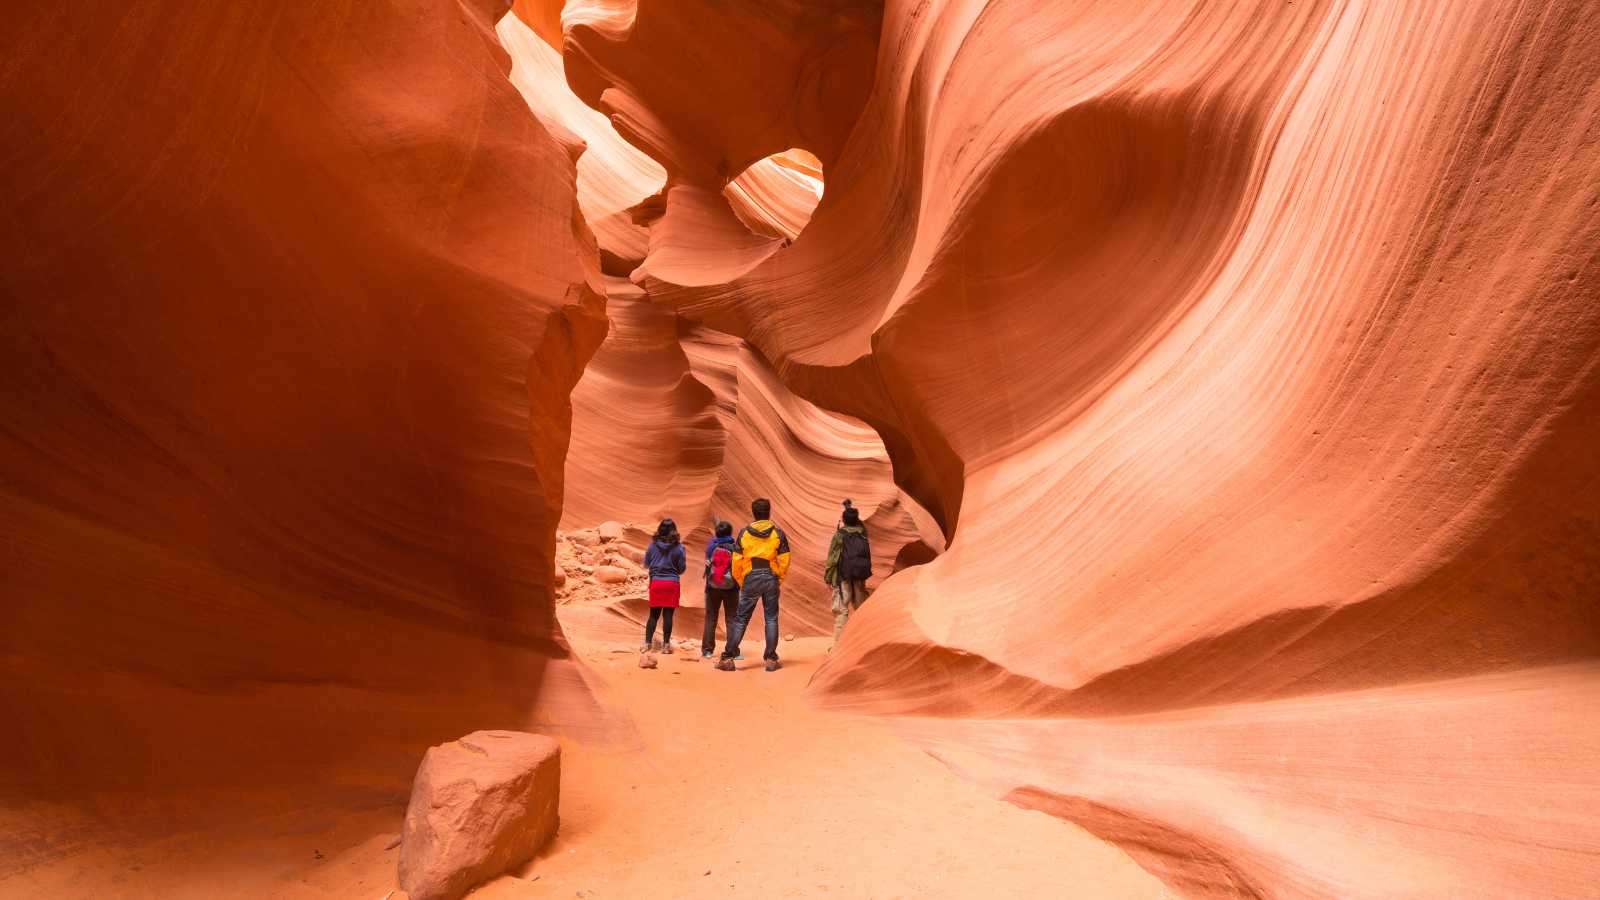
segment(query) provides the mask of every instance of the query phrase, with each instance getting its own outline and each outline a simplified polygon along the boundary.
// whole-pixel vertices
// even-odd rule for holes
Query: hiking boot
[[[702,650],[701,654],[702,658],[711,658],[713,655],[713,651],[709,650]]]
[[[726,658],[722,658],[715,664],[714,668],[718,670],[727,671],[735,671],[735,666],[733,660]]]
[[[647,654],[653,651],[653,644],[650,642],[644,642],[640,648],[640,654]]]
[[[776,671],[782,666],[778,659],[771,659],[766,661],[765,667],[765,671],[770,672]]]
[[[675,653],[672,645],[668,642],[663,642],[661,652],[667,655],[671,655]]]

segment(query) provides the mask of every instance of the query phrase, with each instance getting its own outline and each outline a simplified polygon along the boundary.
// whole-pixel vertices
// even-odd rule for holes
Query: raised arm
[[[774,524],[779,540],[776,556],[772,563],[773,572],[780,580],[784,578],[790,563],[790,549],[786,534]]]

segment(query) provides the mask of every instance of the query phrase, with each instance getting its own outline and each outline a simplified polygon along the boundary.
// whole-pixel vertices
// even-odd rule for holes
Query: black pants
[[[645,630],[645,642],[648,644],[652,642],[658,619],[662,619],[662,643],[669,643],[671,638],[675,608],[669,607],[651,607]]]
[[[729,629],[728,640],[721,657],[730,660],[739,656],[739,645],[747,628],[758,598],[763,606],[766,645],[763,658],[769,660],[778,660],[777,647],[779,631],[779,606],[780,586],[777,577],[767,570],[752,570],[746,577],[741,589],[737,613]]]
[[[701,649],[703,654],[709,654],[715,651],[715,640],[717,621],[720,609],[726,620],[726,632],[731,638],[738,602],[739,588],[729,588],[725,589],[707,588],[705,592],[705,621]]]

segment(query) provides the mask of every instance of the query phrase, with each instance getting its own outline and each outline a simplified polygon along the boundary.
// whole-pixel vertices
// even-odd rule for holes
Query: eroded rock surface
[[[787,55],[752,61],[733,51],[687,73],[661,48],[649,1],[592,7],[567,23],[568,75],[583,97],[638,125],[623,133],[668,169],[668,188],[646,259],[631,275],[651,303],[750,343],[793,394],[871,425],[882,437],[900,485],[943,524],[951,550],[886,582],[810,687],[819,702],[857,711],[987,719],[1051,717],[1059,730],[1003,723],[922,733],[934,749],[998,791],[1099,829],[1187,893],[1337,896],[1575,894],[1600,873],[1600,833],[1561,803],[1515,797],[1600,796],[1600,765],[1560,735],[1596,732],[1568,716],[1600,679],[1600,447],[1600,286],[1596,124],[1600,40],[1584,4],[1300,3],[1264,7],[1199,3],[890,2],[883,5],[875,76],[851,128],[794,142],[824,162],[824,197],[791,245],[744,223],[697,173],[750,157],[760,137],[698,127],[700,113],[659,95],[665,78],[697,97],[763,83]],[[1401,775],[1403,760],[1449,758],[1437,786]],[[1373,774],[1341,784],[1335,805],[1316,783],[1344,766]],[[800,95],[768,111],[776,129],[807,115]],[[752,46],[770,40],[771,21],[747,24]],[[786,53],[808,46],[812,32],[792,28]],[[1272,777],[1260,776],[1263,748],[1277,748]]]
[[[111,6],[14,9],[2,36],[0,222],[11,263],[0,282],[0,526],[8,549],[0,584],[0,704],[14,739],[0,741],[0,793],[19,826],[0,829],[0,875],[54,863],[114,842],[248,828],[257,816],[299,809],[366,808],[404,791],[421,748],[481,727],[522,727],[536,701],[543,721],[584,729],[603,722],[574,673],[552,614],[550,545],[560,508],[571,388],[605,331],[598,254],[575,199],[573,146],[527,111],[492,26],[500,11],[444,0],[391,5],[138,1]],[[130,884],[167,897],[153,868]]]
[[[702,547],[716,518],[743,524],[753,497],[769,496],[796,552],[783,610],[805,633],[825,633],[832,627],[827,588],[821,581],[821,564],[844,497],[853,498],[872,526],[880,573],[886,577],[909,544],[918,563],[936,555],[944,540],[933,519],[896,486],[883,442],[867,424],[798,398],[747,341],[689,323],[634,285],[647,253],[659,268],[666,256],[695,262],[680,241],[705,248],[720,239],[769,251],[800,233],[823,192],[824,159],[802,148],[771,146],[771,142],[811,142],[822,133],[839,142],[865,92],[865,67],[879,17],[868,3],[777,6],[764,12],[694,4],[642,10],[653,41],[701,27],[732,36],[756,25],[762,36],[739,52],[767,67],[761,78],[716,87],[729,102],[713,116],[716,133],[735,136],[744,117],[755,118],[798,77],[802,85],[800,103],[817,105],[708,169],[694,155],[665,152],[672,136],[645,137],[628,113],[601,103],[609,118],[583,104],[593,46],[582,41],[548,41],[549,10],[522,3],[498,27],[515,64],[513,79],[534,113],[555,127],[581,134],[590,148],[579,161],[578,198],[595,225],[606,271],[610,331],[573,392],[574,424],[561,526],[577,531],[617,517],[640,524],[672,516],[695,547]],[[576,32],[600,36],[627,22],[629,11],[574,4],[561,17]],[[700,567],[692,566],[685,584],[690,603],[698,602]],[[826,53],[822,60],[793,45],[795,32]],[[633,69],[633,51],[606,56],[607,64]],[[609,89],[604,94],[636,112],[644,108]],[[708,95],[691,104],[702,117],[713,102]],[[646,89],[666,97],[667,83],[651,82]],[[661,221],[663,209],[676,210],[678,221]],[[699,76],[685,72],[670,76],[694,81]],[[705,204],[690,210],[689,195]]]
[[[573,437],[566,470],[567,499],[561,525],[572,532],[599,524],[604,539],[609,517],[621,516],[648,531],[663,517],[674,517],[690,546],[690,567],[685,576],[685,602],[698,605],[702,589],[701,555],[715,519],[727,520],[737,527],[750,520],[749,501],[761,495],[773,500],[775,517],[790,537],[794,561],[785,584],[784,617],[812,635],[832,631],[828,589],[821,579],[822,564],[845,497],[852,499],[872,530],[876,571],[885,578],[908,543],[943,549],[938,524],[893,483],[893,468],[879,435],[859,420],[823,410],[788,390],[768,364],[743,341],[689,325],[653,303],[632,283],[606,278],[611,329],[573,393]]]
[[[882,585],[810,686],[814,699],[839,709],[921,717],[905,733],[997,794],[1085,825],[1188,895],[1343,896],[1580,896],[1600,879],[1595,693],[1600,680],[1600,155],[1600,35],[1587,2],[1149,3],[914,0],[751,3],[518,0],[514,9],[429,0],[393,5],[135,2],[107,10],[40,6],[14,14],[2,36],[1,224],[15,260],[0,283],[0,524],[12,545],[0,606],[0,703],[24,739],[0,743],[0,792],[21,822],[66,817],[47,840],[15,827],[0,838],[10,867],[37,867],[97,845],[111,819],[125,841],[277,810],[363,802],[405,783],[418,747],[488,724],[594,720],[551,613],[556,523],[634,564],[639,528],[672,514],[690,536],[764,493],[795,540],[799,574],[814,573],[843,495],[871,515]],[[808,630],[827,627],[819,583],[799,580],[784,601]],[[607,551],[565,573],[569,593],[590,589]],[[612,517],[637,524],[604,540],[584,530]]]

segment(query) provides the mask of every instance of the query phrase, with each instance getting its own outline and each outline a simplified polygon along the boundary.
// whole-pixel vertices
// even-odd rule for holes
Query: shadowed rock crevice
[[[1096,835],[1121,847],[1148,870],[1158,874],[1164,882],[1187,897],[1245,898],[1249,900],[1265,900],[1272,895],[1261,888],[1244,870],[1230,849],[1215,846],[1156,821],[1080,798],[1060,796],[1037,788],[1021,787],[1007,794],[1003,799],[1026,809],[1036,809],[1075,823]]]

